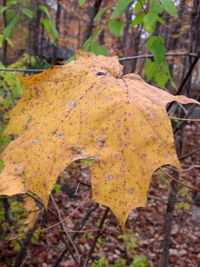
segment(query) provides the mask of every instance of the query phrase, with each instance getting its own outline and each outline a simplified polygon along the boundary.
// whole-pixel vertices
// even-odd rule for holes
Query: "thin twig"
[[[165,202],[169,200],[165,198],[160,198],[152,196],[150,196],[149,194],[148,199],[152,199],[158,201]]]
[[[90,183],[82,182],[79,178],[72,174],[71,173],[72,178],[73,178],[80,184],[87,187],[91,187],[91,184]]]
[[[160,168],[166,175],[177,183],[181,185],[182,185],[182,186],[194,191],[200,192],[200,188],[197,188],[189,186],[181,182],[174,177],[168,173],[161,167]]]
[[[144,6],[141,1],[142,0],[139,0],[140,4],[141,5],[143,10],[146,15],[147,13],[145,9]]]
[[[48,69],[24,69],[8,68],[0,68],[0,71],[7,71],[18,72],[22,72],[39,73],[44,71]],[[135,56],[123,57],[119,58],[119,61],[132,60],[134,60],[146,58],[151,58],[155,57],[151,54],[144,54],[142,55]],[[184,56],[195,57],[199,54],[193,53],[186,53],[182,52],[184,53],[166,53],[165,57],[172,56]]]
[[[39,215],[37,220],[31,230],[26,233],[26,237],[22,245],[20,250],[17,255],[14,265],[14,267],[20,267],[22,262],[23,262],[25,254],[26,254],[26,251],[29,243],[30,243],[32,235],[33,235],[38,226],[38,221],[39,223],[40,219],[42,213],[41,211],[40,215]]]
[[[57,226],[68,219],[72,217],[76,211],[88,201],[88,199],[84,201],[77,207],[77,208],[72,211],[72,213],[67,216],[60,221],[54,224],[49,226],[49,227],[42,229],[40,229],[34,232],[37,233],[44,232],[56,227]],[[11,238],[7,240],[8,242],[14,240],[18,239],[26,235],[27,234],[23,234],[19,235],[16,237]]]
[[[140,59],[147,58],[151,58],[155,57],[151,54],[144,54],[142,55],[133,56],[123,57],[119,58],[119,61],[131,60]],[[182,52],[184,53],[166,53],[165,55],[166,57],[171,56],[185,56],[196,57],[197,54],[195,53],[186,53]]]
[[[35,73],[33,72],[37,73],[42,72],[48,69],[23,69],[9,68],[0,68],[0,71],[4,71],[17,72],[28,72]]]
[[[164,233],[163,248],[161,264],[158,266],[163,267],[168,267],[169,257],[170,240],[171,232],[173,217],[176,201],[176,196],[178,189],[177,183],[173,180],[172,180],[171,184],[170,193],[168,199],[167,209],[165,217]],[[178,177],[178,172],[176,172],[175,175],[177,175],[177,179]]]
[[[180,118],[173,116],[169,116],[170,119],[174,120],[187,121],[200,122],[200,119],[188,118]]]
[[[185,159],[186,158],[200,151],[200,149],[196,149],[198,150],[195,150],[180,157],[179,160]]]
[[[63,229],[70,243],[70,244],[65,243],[67,244],[66,245],[71,255],[76,263],[80,266],[81,262],[80,254],[79,253],[75,245],[68,232],[67,231],[67,230],[64,224],[63,223],[61,214],[59,209],[58,208],[58,207],[51,193],[51,199],[55,207],[59,217],[59,219],[61,222],[62,229]],[[77,260],[72,251],[70,245],[71,243],[72,247],[73,247],[78,259]]]
[[[100,233],[96,235],[94,239],[91,247],[89,252],[83,265],[83,267],[87,267],[87,265],[90,259],[94,249],[96,245],[98,239],[101,234],[102,236],[102,228],[105,220],[107,216],[110,209],[109,207],[106,207],[105,211],[101,220],[98,228],[101,232]]]
[[[99,229],[97,228],[95,229],[81,230],[68,230],[68,233],[78,233],[76,234],[84,233],[95,232],[99,232]],[[58,232],[63,232],[63,230],[58,230]]]
[[[91,214],[99,205],[100,204],[96,203],[91,207],[90,207],[82,219],[79,225],[75,228],[76,232],[72,235],[72,240],[74,241],[78,235],[79,234],[78,230],[79,232],[85,224],[89,218]],[[66,253],[68,252],[68,248],[66,247],[60,254],[56,260],[55,263],[53,263],[52,267],[57,267]],[[99,232],[99,229],[98,230]]]
[[[191,66],[190,67],[190,68],[185,77],[181,83],[181,84],[178,90],[175,95],[180,95],[180,94],[182,91],[184,87],[184,86],[186,83],[192,72],[200,57],[200,48],[198,52],[199,53],[197,53],[193,62]],[[173,104],[173,102],[171,102],[168,107],[167,110],[168,111],[169,111]]]
[[[176,91],[176,95],[180,95],[181,91],[182,93],[183,88],[192,72],[194,68],[200,57],[200,48],[198,52],[199,53],[197,53],[193,62],[192,65],[191,65],[189,70],[182,82],[177,92]]]
[[[176,132],[179,131],[180,128],[184,125],[185,121],[182,121],[178,122],[178,123],[174,130],[174,134],[178,133]],[[185,119],[189,119],[187,118],[192,114],[195,109],[195,105],[192,106],[194,107],[190,109],[189,112],[187,112],[184,116]]]
[[[168,202],[168,198],[160,198],[152,196],[148,196],[148,199],[151,199],[157,201],[164,202]],[[188,200],[184,198],[185,199],[179,200],[177,200],[176,203],[187,203],[191,205],[195,205],[194,202]]]
[[[35,202],[36,202],[40,205],[42,206],[38,208],[40,208],[44,206],[42,201],[33,194],[32,194],[28,192],[26,192],[26,196],[27,195],[35,200]],[[58,219],[57,213],[56,215],[55,212],[51,209],[48,207],[48,211]]]

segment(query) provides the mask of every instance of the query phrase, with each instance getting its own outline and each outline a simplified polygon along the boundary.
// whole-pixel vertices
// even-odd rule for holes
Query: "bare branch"
[[[22,72],[39,73],[44,71],[48,69],[24,69],[8,68],[0,68],[0,71],[5,71]],[[155,57],[151,54],[143,54],[145,55],[131,56],[127,57],[123,57],[119,58],[119,61],[132,60],[134,60],[146,58],[151,58]],[[186,53],[182,52],[184,53],[166,53],[165,57],[172,56],[184,56],[195,57],[198,55],[195,53]]]
[[[145,55],[146,54],[142,55],[132,56],[127,57],[123,57],[119,58],[119,61],[131,60],[138,59],[148,58],[152,58],[155,57],[151,54],[147,54]],[[166,57],[169,56],[183,56],[196,57],[197,54],[195,53],[187,53],[183,52],[181,53],[166,53],[165,57],[166,55]]]
[[[64,231],[70,243],[69,245],[67,242],[66,245],[75,262],[80,266],[81,262],[80,255],[76,247],[76,246],[70,236],[66,229],[65,225],[64,225],[62,217],[59,209],[58,208],[58,207],[52,195],[51,193],[51,199],[55,207],[59,217],[59,219],[61,223],[62,228]],[[77,256],[77,260],[73,253],[71,249],[70,244],[71,244]]]
[[[107,217],[108,213],[110,210],[110,209],[108,206],[105,210],[105,211],[101,220],[98,228],[100,231],[100,233],[96,235],[93,242],[89,252],[83,265],[83,267],[87,267],[87,266],[92,254],[97,242],[98,238],[103,234],[102,229],[104,222]]]

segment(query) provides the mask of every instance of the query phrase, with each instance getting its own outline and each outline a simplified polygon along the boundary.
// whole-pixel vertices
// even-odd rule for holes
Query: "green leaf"
[[[96,55],[99,56],[97,55],[101,55],[108,56],[108,55],[107,51],[104,47],[92,42],[90,47],[90,51]]]
[[[47,32],[50,32],[51,28],[50,24],[50,20],[47,18],[43,18],[42,21],[43,24],[45,29],[46,29]]]
[[[157,15],[153,14],[154,13],[150,13],[146,15],[145,15],[143,19],[143,22],[145,29],[151,29],[152,25],[153,27],[154,25],[157,20]],[[149,30],[148,31],[149,33]]]
[[[33,14],[32,10],[26,8],[22,8],[22,12],[28,17],[31,19],[33,18]]]
[[[117,4],[114,8],[114,12],[112,14],[110,18],[111,20],[118,17],[121,13],[125,11],[128,6],[133,0],[119,0]]]
[[[99,32],[101,28],[101,26],[99,26],[94,32],[91,37],[88,38],[84,43],[81,50],[84,51],[88,51],[86,50],[90,47],[91,43],[95,37],[96,37]]]
[[[4,37],[1,33],[0,35],[0,49],[2,47],[4,39]]]
[[[176,7],[173,0],[160,0],[161,3],[166,11],[171,15],[175,17],[178,17],[178,15]]]
[[[67,64],[71,62],[76,60],[76,55],[73,56],[67,60],[64,64]]]
[[[176,89],[177,92],[178,88],[174,81],[171,79],[170,78],[170,83],[173,88]]]
[[[11,42],[10,38],[7,37],[5,38],[9,45],[13,47],[14,45],[12,41]]]
[[[145,65],[145,73],[147,78],[147,82],[149,82],[155,75],[157,71],[159,66],[156,62],[152,62],[151,59],[148,59],[148,60]]]
[[[150,49],[153,55],[154,55],[155,60],[159,65],[162,62],[165,56],[165,47],[163,41],[163,39],[161,37],[157,36],[154,40],[151,45],[151,48]]]
[[[107,11],[110,7],[108,6],[106,7],[105,7],[98,12],[94,19],[94,23],[95,22]]]
[[[46,15],[50,20],[51,18],[51,17],[47,7],[42,5],[39,5],[39,7]]]
[[[165,22],[162,19],[157,16],[158,14],[163,12],[164,9],[162,5],[161,6],[157,0],[152,0],[151,3],[150,9],[149,13],[145,15],[145,17],[143,19],[143,25],[145,30],[150,34],[153,32],[155,25],[156,21],[158,21],[163,24]]]
[[[5,7],[1,7],[0,10],[0,12],[1,14],[5,12],[8,8],[6,5]]]
[[[85,4],[86,0],[78,0],[80,6],[83,6]]]
[[[7,6],[14,5],[18,4],[18,1],[16,0],[11,0],[6,3]]]
[[[178,88],[173,80],[168,66],[167,62],[163,62],[161,65],[163,69],[162,68],[162,72],[165,72],[166,75],[168,75],[170,82],[171,86],[175,89],[178,90]]]
[[[168,77],[167,75],[162,72],[164,71],[159,72],[159,73],[155,75],[155,78],[156,82],[160,88],[163,88],[165,86],[169,79],[169,75]]]
[[[169,68],[166,62],[162,62],[161,64],[162,70],[163,72],[170,76],[170,73]]]
[[[148,39],[147,43],[147,47],[150,52],[151,52],[151,46],[154,41],[157,37],[158,36],[152,36],[152,37]]]
[[[15,14],[16,16],[16,11],[11,9],[7,9],[6,16],[7,21],[9,21],[14,18]]]
[[[140,14],[136,16],[136,17],[132,22],[130,25],[130,28],[134,27],[134,26],[139,24],[142,23],[143,19],[145,15],[145,13],[140,13]]]
[[[164,9],[165,8],[161,5],[159,3],[157,0],[153,0],[151,1],[150,12],[148,13],[152,13],[157,15],[158,14],[162,13]]]
[[[89,49],[91,45],[92,40],[91,37],[87,39],[84,43],[81,50],[83,51],[87,51],[87,49]]]
[[[58,39],[59,38],[59,34],[52,21],[53,20],[49,20],[50,27],[50,31],[53,38],[54,39]]]
[[[158,16],[157,17],[157,21],[164,25],[166,25],[165,21],[161,18]]]
[[[139,0],[136,4],[134,9],[135,11],[135,13],[139,12],[145,3],[145,0]]]
[[[57,40],[59,36],[59,34],[53,23],[51,19],[48,18],[44,18],[43,20],[42,18],[42,22],[47,32],[50,32],[52,37],[55,41],[56,38]]]
[[[19,19],[19,14],[17,14],[11,21],[8,26],[4,29],[4,36],[7,38],[9,38],[11,35],[14,27],[18,21]]]
[[[146,31],[150,34],[152,34],[154,30],[155,26],[155,24],[154,24],[150,26],[146,23],[144,22],[144,18],[143,21],[143,26]]]
[[[112,20],[111,19],[108,23],[108,27],[111,33],[117,37],[122,37],[123,30],[123,26],[124,24],[123,20],[118,21]]]
[[[3,160],[0,160],[0,174],[5,166],[5,164]]]

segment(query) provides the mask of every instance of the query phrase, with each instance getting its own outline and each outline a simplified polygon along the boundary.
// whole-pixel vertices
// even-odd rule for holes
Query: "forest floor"
[[[111,266],[118,267],[122,266],[149,267],[155,267],[159,266],[162,256],[162,249],[164,234],[164,226],[167,203],[170,187],[170,180],[158,171],[152,178],[149,190],[147,207],[134,209],[129,216],[126,225],[127,234],[123,233],[115,216],[110,211],[103,227],[103,234],[99,235],[97,243],[88,266]],[[91,188],[80,183],[88,184],[90,183],[88,166],[78,163],[65,170],[63,175],[59,178],[58,183],[52,195],[63,218],[67,218],[62,223],[71,236],[74,230],[80,223],[82,219],[91,207],[94,209],[74,241],[83,262],[87,256],[94,238],[97,233],[97,228],[106,208],[100,205],[97,207],[91,200]],[[197,194],[179,185],[176,208],[174,214],[171,236],[170,261],[170,267],[197,267],[200,260],[200,193]],[[29,266],[27,267],[39,266],[44,267],[53,266],[60,254],[66,247],[67,240],[66,233],[61,230],[60,224],[52,228],[39,232],[36,231],[24,254],[21,266]],[[195,187],[200,187],[200,123],[186,123],[183,143],[182,156],[187,156],[182,160],[183,168],[193,167],[188,171],[183,173],[180,179]],[[0,252],[1,256],[0,266],[5,266],[5,260],[9,266],[16,258],[23,244],[23,239],[15,240],[15,242],[7,242],[5,247],[5,240],[0,240]],[[68,251],[57,266],[64,267],[74,267],[78,266]],[[58,219],[48,211],[43,219],[43,226],[38,229],[43,229],[57,223]],[[4,229],[4,235],[13,236],[19,228],[18,221],[11,227],[5,226],[3,221]],[[56,213],[57,211],[52,201],[48,205]],[[148,261],[147,265],[142,265],[136,261],[145,263],[145,257]],[[79,257],[75,254],[76,259]]]

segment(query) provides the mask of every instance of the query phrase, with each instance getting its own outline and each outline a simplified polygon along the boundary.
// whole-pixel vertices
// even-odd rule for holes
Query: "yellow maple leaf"
[[[51,192],[59,174],[74,160],[90,157],[96,159],[91,167],[91,179],[93,200],[111,208],[123,228],[130,211],[134,208],[146,205],[148,187],[152,175],[156,169],[163,165],[169,164],[181,169],[174,147],[172,128],[166,110],[166,104],[172,101],[178,101],[184,104],[197,102],[184,96],[173,96],[144,82],[138,75],[132,74],[122,76],[122,67],[119,63],[117,57],[109,57],[89,55],[85,56],[80,54],[78,59],[65,66],[56,66],[42,73],[26,78],[21,78],[24,92],[23,97],[11,112],[11,119],[9,125],[4,134],[18,134],[18,138],[8,145],[2,155],[5,165],[0,177],[0,194],[12,195],[20,193],[31,192],[40,197],[46,207]]]

